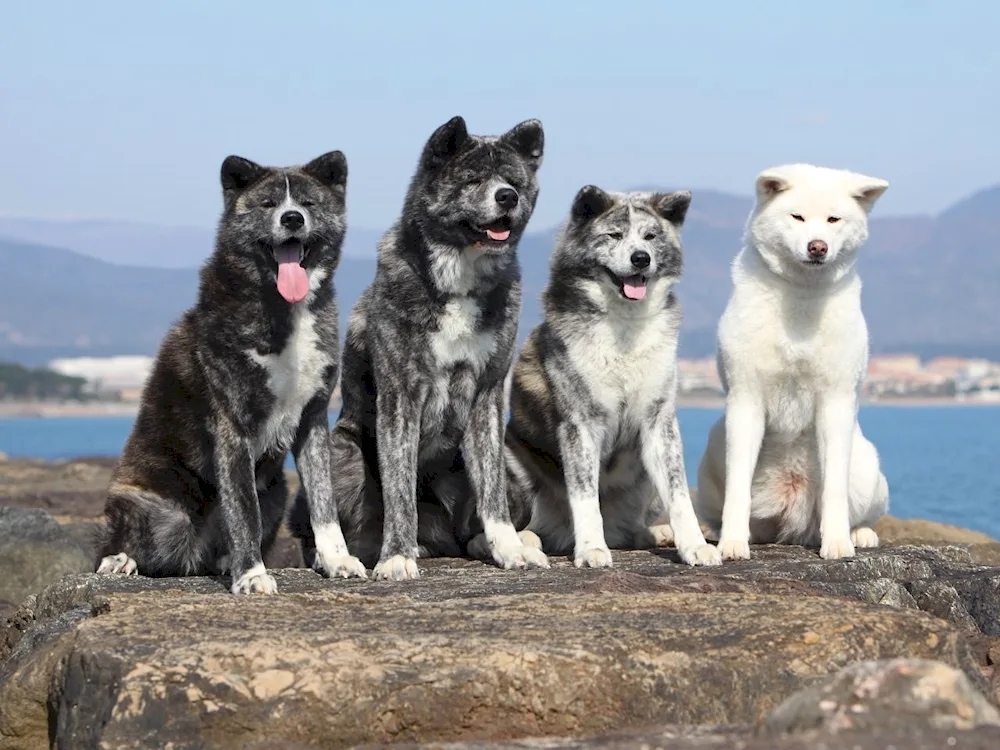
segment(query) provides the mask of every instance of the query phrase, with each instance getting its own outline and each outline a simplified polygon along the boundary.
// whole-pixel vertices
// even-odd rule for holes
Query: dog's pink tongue
[[[510,230],[504,230],[496,231],[498,230],[487,229],[486,232],[488,236],[491,240],[498,241],[506,241],[511,233]]]
[[[635,276],[626,277],[623,282],[623,290],[626,297],[633,300],[642,300],[646,295],[647,288],[645,279],[640,275],[633,275]]]
[[[278,248],[275,253],[278,264],[277,287],[282,297],[292,304],[300,302],[308,295],[309,283],[305,269],[299,264],[299,247],[292,248]]]

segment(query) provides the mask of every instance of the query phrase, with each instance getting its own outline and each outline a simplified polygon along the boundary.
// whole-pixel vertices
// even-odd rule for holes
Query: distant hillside
[[[975,194],[937,216],[881,217],[877,207],[871,223],[869,243],[862,249],[860,264],[864,281],[864,301],[874,352],[909,351],[925,356],[942,355],[1000,357],[1000,186]],[[63,249],[0,239],[0,358],[30,364],[42,364],[57,356],[153,354],[166,328],[196,297],[197,272],[193,267],[169,269],[116,265]],[[714,351],[716,325],[730,290],[729,266],[739,246],[751,199],[702,189],[696,193],[683,235],[686,249],[685,274],[678,289],[686,311],[681,346],[682,356],[707,356]],[[519,250],[524,274],[525,295],[520,337],[540,320],[539,296],[548,279],[548,266],[555,230],[526,235]],[[351,306],[374,275],[373,250],[378,232],[361,229],[348,232],[356,247],[343,261],[336,280],[344,325]],[[71,234],[63,237],[66,245],[81,247],[87,243]],[[121,255],[120,248],[103,256]],[[145,256],[151,264],[158,258]]]
[[[0,332],[0,359],[30,365],[42,365],[57,357],[108,356],[119,354],[154,354],[166,330],[197,297],[198,269],[164,269],[114,265],[63,249],[0,240]],[[345,258],[339,274],[352,303],[374,272],[374,258],[360,259]],[[345,322],[347,311],[342,309]]]
[[[0,399],[63,400],[84,400],[82,391],[87,382],[83,378],[67,376],[44,368],[32,369],[19,364],[0,362]]]
[[[143,223],[101,220],[53,220],[0,217],[0,239],[62,248],[111,263],[129,266],[177,269],[188,269],[199,266],[213,250],[215,227],[174,227]],[[345,243],[345,255],[372,255],[380,233],[373,230],[349,228]]]

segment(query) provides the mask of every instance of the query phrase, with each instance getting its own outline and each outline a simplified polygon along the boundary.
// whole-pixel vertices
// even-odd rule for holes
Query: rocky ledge
[[[0,748],[266,748],[343,747],[389,743],[460,747],[740,747],[751,748],[1000,747],[1000,669],[1000,568],[977,563],[974,545],[886,547],[845,561],[820,561],[815,551],[796,547],[757,547],[752,561],[696,570],[679,564],[674,551],[618,553],[611,571],[577,570],[561,559],[548,571],[506,572],[471,561],[423,560],[421,580],[404,584],[327,580],[302,568],[276,571],[279,596],[234,597],[220,578],[158,579],[68,575],[22,603],[0,632]]]

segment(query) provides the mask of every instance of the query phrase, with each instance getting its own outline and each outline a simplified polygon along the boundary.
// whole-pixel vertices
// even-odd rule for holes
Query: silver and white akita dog
[[[874,446],[862,434],[857,421],[858,399],[868,360],[868,334],[861,306],[861,283],[856,267],[857,252],[868,236],[868,213],[889,185],[886,181],[842,170],[799,164],[767,169],[756,178],[756,204],[749,218],[744,247],[732,264],[733,291],[718,328],[719,371],[726,393],[726,414],[713,428],[699,468],[696,506],[701,520],[717,533],[723,559],[748,559],[751,543],[819,544],[824,560],[854,556],[856,547],[876,547],[879,540],[871,525],[888,509],[888,487]]]
[[[569,220],[556,244],[548,287],[544,294],[544,320],[528,337],[515,368],[511,385],[511,416],[505,439],[510,507],[515,524],[537,534],[548,554],[572,554],[577,567],[611,567],[611,548],[646,548],[674,541],[682,560],[691,565],[716,565],[722,562],[716,548],[706,542],[695,515],[686,479],[681,438],[675,411],[677,380],[676,352],[682,311],[672,290],[681,273],[682,249],[679,231],[691,202],[691,193],[610,193],[589,185],[576,195]]]

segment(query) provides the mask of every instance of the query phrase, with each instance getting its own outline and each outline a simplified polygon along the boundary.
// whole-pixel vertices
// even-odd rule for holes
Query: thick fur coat
[[[472,136],[460,116],[437,128],[426,144],[405,199],[402,216],[380,241],[376,277],[352,311],[344,354],[343,409],[331,435],[336,497],[350,550],[373,568],[376,579],[406,580],[418,577],[417,556],[478,554],[507,569],[547,564],[544,554],[523,544],[511,523],[506,500],[503,463],[504,383],[513,360],[522,286],[516,249],[538,197],[537,171],[543,155],[543,131],[539,121],[527,120],[501,136]],[[313,533],[302,510],[310,488],[305,488],[293,514],[293,526],[307,559],[313,554]]]
[[[857,421],[859,391],[868,365],[868,334],[861,306],[861,282],[856,267],[858,252],[868,235],[868,214],[889,183],[857,173],[799,164],[765,170],[756,180],[757,200],[747,226],[745,245],[732,266],[733,291],[718,328],[719,370],[727,395],[725,416],[713,427],[699,470],[697,500],[698,514],[716,533],[723,558],[744,559],[750,556],[749,544],[772,542],[818,545],[823,559],[853,557],[856,547],[877,547],[878,539],[871,526],[888,510],[888,489],[875,448],[862,434]]]
[[[682,311],[672,289],[682,270],[681,228],[691,200],[691,193],[610,193],[590,185],[579,191],[552,258],[549,284],[544,294],[545,321],[530,334],[515,368],[511,392],[511,416],[506,436],[509,493],[514,519],[539,536],[548,554],[571,554],[577,566],[611,567],[611,548],[643,548],[674,541],[683,561],[693,565],[719,564],[718,551],[705,541],[694,512],[686,478],[681,437],[676,416],[677,346]]]
[[[347,163],[340,151],[328,153],[300,168],[268,168],[231,155],[220,169],[225,204],[214,252],[203,268],[197,302],[166,335],[144,389],[140,409],[108,491],[106,521],[98,537],[98,572],[167,576],[230,573],[233,593],[274,593],[277,586],[262,562],[276,535],[288,501],[283,465],[291,449],[303,484],[310,492],[312,520],[317,531],[318,567],[332,575],[364,575],[360,562],[348,555],[333,502],[327,413],[339,366],[338,315],[333,283],[345,230]]]

